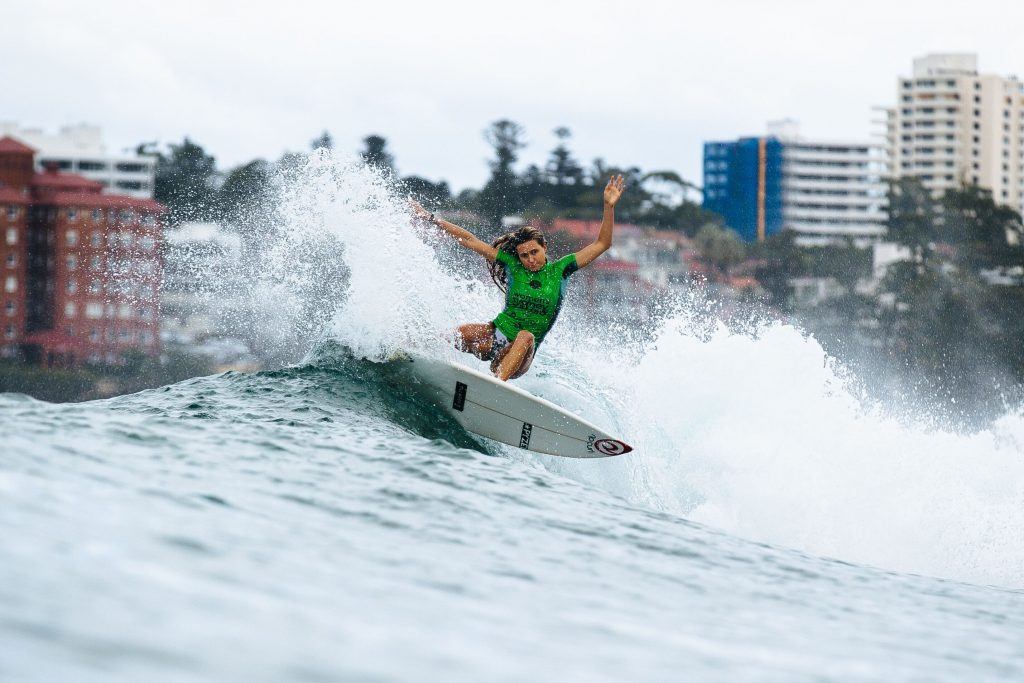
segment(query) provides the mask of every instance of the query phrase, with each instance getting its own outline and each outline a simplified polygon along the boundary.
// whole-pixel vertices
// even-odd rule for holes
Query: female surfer
[[[520,377],[528,371],[537,349],[557,318],[568,277],[577,270],[585,267],[611,247],[614,223],[614,208],[624,189],[623,176],[611,177],[604,190],[603,218],[597,239],[591,244],[554,262],[548,261],[545,237],[537,228],[526,227],[507,233],[490,244],[485,243],[468,231],[452,223],[436,217],[415,201],[409,200],[416,216],[437,226],[455,238],[458,243],[487,259],[489,271],[496,285],[506,293],[505,309],[492,322],[464,324],[458,328],[457,345],[459,349],[491,363],[491,372],[503,381]]]

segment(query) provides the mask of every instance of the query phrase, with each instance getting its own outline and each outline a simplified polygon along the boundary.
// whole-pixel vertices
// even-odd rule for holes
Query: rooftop
[[[29,146],[10,136],[5,136],[0,139],[0,152],[28,154],[34,154],[36,150]]]

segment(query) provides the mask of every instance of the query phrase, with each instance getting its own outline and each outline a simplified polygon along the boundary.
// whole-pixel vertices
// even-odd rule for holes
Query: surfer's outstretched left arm
[[[614,207],[624,191],[625,184],[622,174],[611,178],[605,188],[603,196],[604,201],[603,218],[599,234],[596,240],[591,244],[576,252],[576,261],[578,269],[588,265],[611,247],[614,223]]]
[[[409,204],[417,217],[435,225],[454,237],[459,244],[479,254],[489,260],[494,261],[497,255],[497,248],[481,240],[467,230],[457,225],[436,217],[413,199],[409,199]]]

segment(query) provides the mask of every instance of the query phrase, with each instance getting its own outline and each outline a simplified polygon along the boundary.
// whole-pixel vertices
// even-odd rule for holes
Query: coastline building
[[[38,128],[23,128],[12,122],[0,122],[0,137],[11,136],[34,148],[37,152],[35,159],[35,170],[41,173],[47,165],[54,164],[61,171],[71,172],[101,183],[104,193],[125,195],[141,199],[153,199],[155,186],[156,160],[150,156],[134,154],[109,154],[103,141],[101,129],[97,126],[82,124],[61,127],[57,134],[48,134]]]
[[[35,149],[9,136],[0,138],[0,283],[0,357],[17,358],[46,365],[70,365],[85,363],[119,364],[130,350],[156,356],[159,352],[159,284],[161,277],[162,205],[152,200],[104,193],[101,183],[70,173],[62,173],[52,162],[41,172],[35,171]]]
[[[728,226],[738,232],[746,242],[760,241],[783,230],[793,230],[802,245],[829,244],[848,237],[863,245],[880,239],[885,232],[885,150],[883,145],[854,141],[807,140],[800,136],[796,121],[788,120],[769,123],[767,135],[720,142],[707,142],[704,146],[704,208],[723,216]]]
[[[937,195],[966,183],[978,185],[991,191],[994,201],[1024,211],[1024,84],[1015,76],[1004,77],[992,74],[979,74],[976,53],[937,53],[914,59],[912,76],[898,78],[896,107],[880,108],[886,115],[884,136],[889,149],[892,177],[919,177],[923,185]]]

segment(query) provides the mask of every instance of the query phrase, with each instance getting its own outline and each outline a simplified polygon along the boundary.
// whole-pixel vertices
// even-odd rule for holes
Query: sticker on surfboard
[[[626,444],[621,441],[609,438],[605,438],[596,440],[593,445],[594,449],[603,454],[609,456],[614,456],[623,454],[632,451],[632,447]]]

